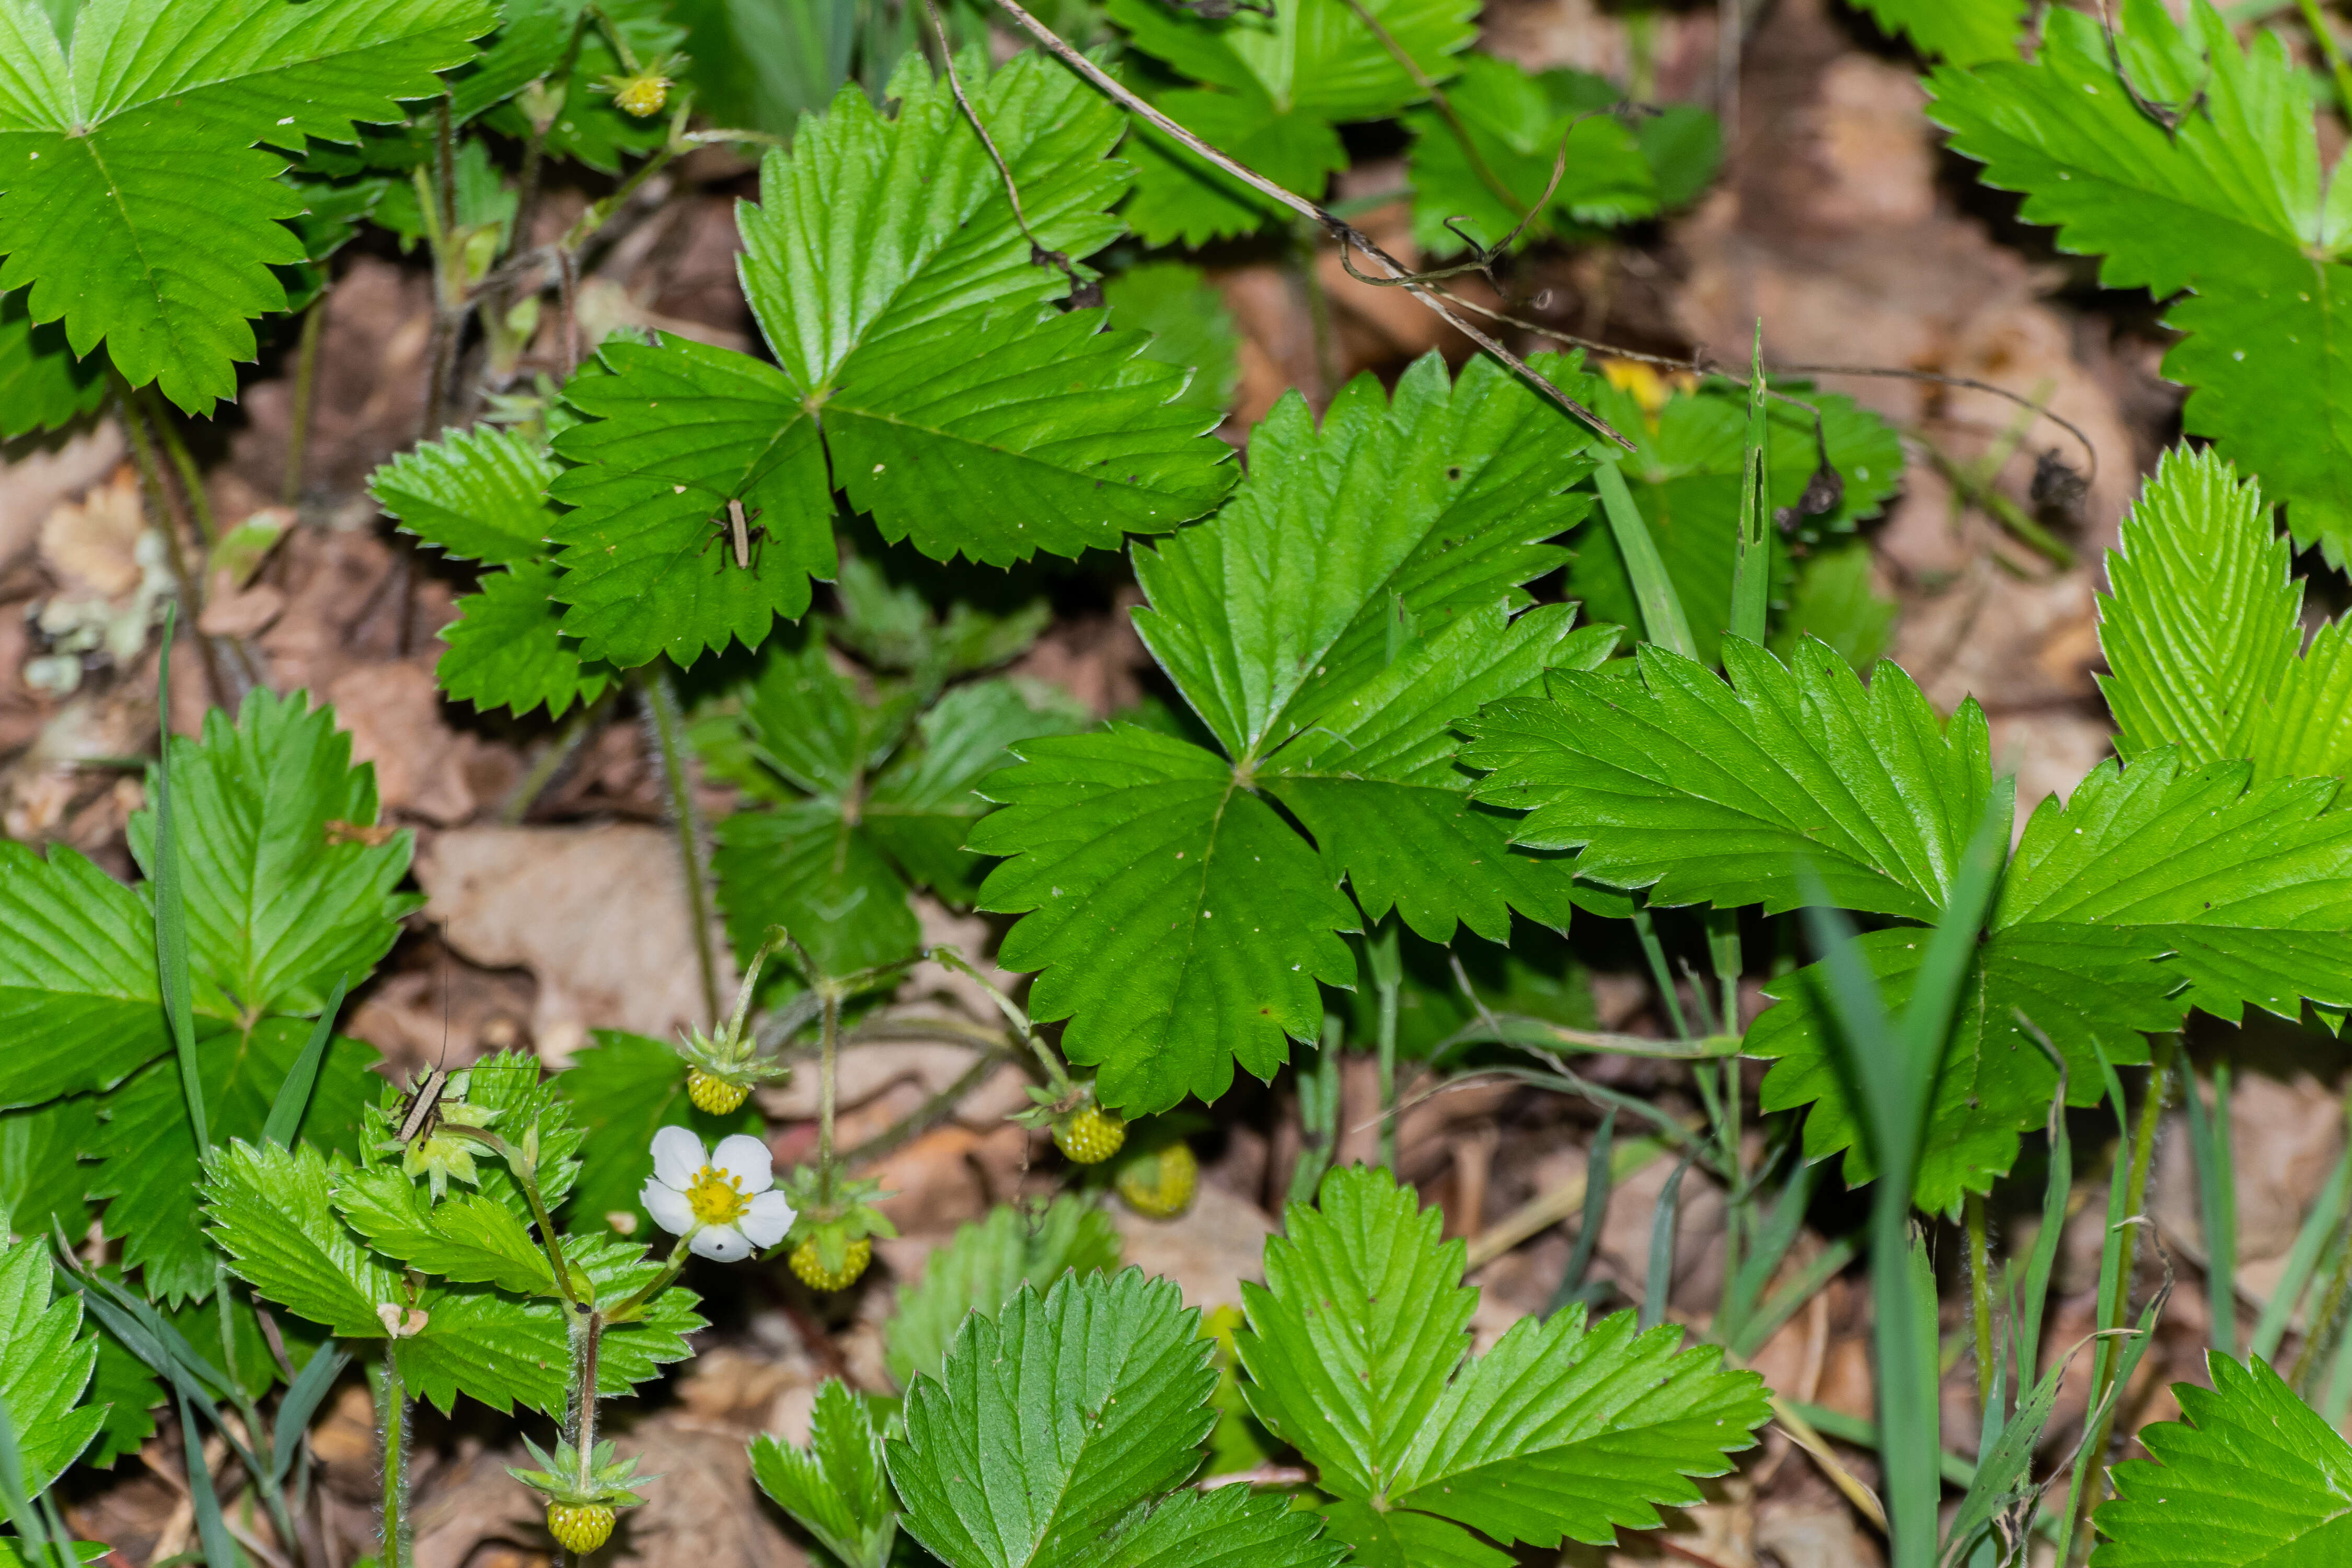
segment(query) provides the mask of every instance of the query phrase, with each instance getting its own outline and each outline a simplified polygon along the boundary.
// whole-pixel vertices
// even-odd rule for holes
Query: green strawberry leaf
[[[887,1568],[897,1534],[898,1512],[886,1473],[883,1441],[864,1401],[837,1378],[828,1378],[819,1388],[812,1415],[810,1446],[799,1448],[764,1433],[752,1437],[750,1451],[753,1478],[771,1498],[813,1535],[845,1568]]]
[[[962,1322],[973,1312],[992,1313],[1024,1285],[1049,1291],[1062,1275],[1116,1271],[1122,1258],[1122,1241],[1111,1215],[1081,1198],[1066,1195],[1032,1209],[1001,1204],[981,1220],[961,1225],[950,1241],[929,1255],[918,1282],[898,1288],[895,1310],[884,1331],[887,1363],[892,1377],[903,1389],[919,1371],[936,1376]]]
[[[109,1088],[169,1048],[157,978],[152,915],[139,897],[68,846],[54,846],[46,858],[26,845],[0,841],[0,1028],[12,1044],[0,1063],[0,1103],[28,1107],[79,1089]]]
[[[532,562],[482,575],[479,593],[457,598],[457,620],[439,633],[448,646],[436,668],[436,681],[446,696],[484,709],[509,708],[519,717],[544,705],[551,719],[560,718],[576,703],[593,703],[609,689],[615,676],[610,665],[583,658],[577,639],[562,633],[564,607],[554,597],[560,576],[551,565]]]
[[[372,494],[404,531],[440,547],[453,557],[515,566],[540,559],[554,515],[546,500],[547,487],[560,470],[539,445],[514,432],[488,426],[445,432],[440,440],[420,444],[375,470],[369,482]]]
[[[14,1426],[26,1493],[35,1497],[63,1473],[98,1436],[107,1412],[83,1401],[99,1353],[96,1339],[81,1333],[82,1308],[78,1296],[52,1300],[53,1268],[46,1239],[36,1235],[0,1248],[0,1400]]]
[[[75,355],[68,344],[64,328],[55,322],[36,326],[30,319],[26,291],[0,295],[0,441],[34,432],[58,429],[102,406],[108,393],[102,363]]]

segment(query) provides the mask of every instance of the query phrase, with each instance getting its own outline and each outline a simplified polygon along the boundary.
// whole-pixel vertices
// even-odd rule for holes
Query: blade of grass
[[[2050,1285],[2065,1223],[2073,1184],[2073,1157],[2066,1117],[2067,1073],[2065,1060],[2051,1040],[2020,1011],[2014,1015],[2028,1033],[2053,1060],[2058,1076],[2047,1125],[2050,1147],[2041,1225],[2027,1266],[2015,1322],[2011,1373],[2014,1386],[2024,1386],[2038,1367],[2038,1351]]]
[[[282,1483],[299,1452],[300,1441],[313,1415],[351,1358],[345,1352],[331,1344],[318,1350],[288,1388],[276,1414],[270,1465],[272,1476]]]
[[[2352,1199],[2352,1142],[2348,1142],[2297,1235],[2278,1284],[2263,1309],[2248,1345],[2249,1354],[2269,1362],[2273,1358],[2315,1269]]]
[[[1792,1400],[1780,1400],[1775,1402],[1803,1419],[1818,1435],[1875,1451],[1883,1449],[1882,1438],[1877,1424],[1865,1418],[1853,1416],[1814,1404]],[[1977,1467],[1965,1457],[1938,1448],[1937,1468],[1941,1478],[1962,1489],[1973,1484]]]
[[[2193,1157],[2197,1167],[2201,1218],[2207,1256],[2206,1274],[2211,1329],[2209,1342],[2211,1349],[2227,1357],[2236,1354],[2236,1303],[2235,1291],[2237,1222],[2230,1104],[2231,1068],[2224,1060],[2212,1068],[2214,1104],[2210,1113],[2190,1073],[2185,1075],[2184,1098]]]
[[[1586,1182],[1580,1228],[1559,1282],[1545,1312],[1547,1318],[1580,1296],[1597,1243],[1613,1184],[1612,1163],[1617,1112],[1613,1108],[1605,1114],[1586,1155]]]
[[[1741,1262],[1726,1300],[1725,1321],[1718,1331],[1729,1341],[1743,1341],[1747,1338],[1744,1323],[1801,1232],[1804,1215],[1813,1194],[1821,1167],[1799,1157],[1758,1233],[1752,1253]]]
[[[1728,634],[1759,644],[1765,641],[1769,585],[1769,426],[1766,393],[1768,384],[1761,360],[1761,318],[1755,328],[1748,403],[1748,420],[1744,449],[1738,532],[1736,540]]]
[[[1695,1156],[1686,1153],[1667,1178],[1654,1210],[1649,1250],[1638,1323],[1644,1330],[1664,1322],[1669,1297],[1679,1211],[1680,1187]]]
[[[2054,1409],[2064,1370],[2063,1362],[2032,1388],[1987,1447],[1947,1533],[1945,1554],[1948,1561],[1966,1552],[1992,1521],[2030,1481],[2031,1466],[2036,1447]]]
[[[308,1040],[279,1087],[265,1126],[264,1139],[289,1150],[308,1105],[324,1054],[332,1037],[334,1023],[347,992],[348,974],[340,977]]]
[[[30,1561],[46,1568],[53,1560],[63,1564],[70,1556],[54,1542],[29,1487],[14,1422],[4,1401],[0,1401],[0,1500],[25,1543]]]
[[[2104,1415],[2117,1383],[2111,1377],[2115,1366],[2113,1342],[2106,1332],[2119,1326],[2127,1282],[2121,1278],[2122,1228],[2128,1213],[2130,1130],[2122,1084],[2106,1055],[2095,1040],[2109,1104],[2113,1107],[2118,1131],[2118,1155],[2111,1171],[2109,1201],[2097,1283],[2095,1325],[2102,1336],[2095,1346],[2091,1389],[2092,1409],[2073,1463],[2064,1512],[2058,1519],[2056,1568],[2069,1568],[2075,1529],[2085,1512],[2085,1495],[2093,1470],[2105,1444]]]
[[[1758,1353],[1779,1329],[1860,1254],[1861,1247],[1852,1237],[1837,1238],[1807,1263],[1780,1288],[1770,1294],[1741,1327],[1738,1339],[1727,1348],[1732,1355],[1743,1361]]]
[[[1696,644],[1677,593],[1661,558],[1654,537],[1640,513],[1616,462],[1603,459],[1595,468],[1594,483],[1642,614],[1646,639],[1696,661],[1697,656]]]
[[[240,1568],[242,1559],[226,1524],[199,1432],[184,1395],[179,1401],[188,1493],[207,1568]]]
[[[173,829],[171,788],[170,660],[177,605],[167,604],[161,640],[158,679],[159,749],[156,773],[154,910],[155,931],[161,994],[175,1045],[185,1101],[198,1151],[209,1146],[209,1131],[194,1036],[181,851]]]

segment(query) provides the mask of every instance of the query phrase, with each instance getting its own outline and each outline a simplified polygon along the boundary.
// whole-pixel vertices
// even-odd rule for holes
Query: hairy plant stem
[[[817,1159],[820,1204],[829,1208],[835,1197],[835,1146],[840,996],[830,985],[824,992],[822,1005],[819,1123]]]
[[[584,1489],[593,1478],[593,1454],[596,1439],[600,1342],[605,1321],[600,1312],[588,1308],[574,1315],[569,1338],[572,1353],[572,1395],[569,1409],[571,1431],[568,1435],[576,1454],[576,1483]]]
[[[445,93],[436,106],[436,146],[433,175],[429,179],[421,166],[415,175],[432,260],[435,300],[426,383],[419,439],[427,441],[437,436],[446,421],[457,353],[467,305],[463,258],[457,250],[454,134],[448,94]]]
[[[1635,931],[1671,1026],[1677,1039],[1687,1039],[1691,1037],[1674,978],[1656,932],[1652,914],[1646,906],[1636,906],[1632,917]]]
[[[1294,225],[1293,252],[1309,321],[1315,374],[1322,403],[1336,395],[1338,376],[1332,317],[1328,295],[1317,270],[1316,228],[1302,219]]]
[[[200,542],[207,551],[219,541],[219,528],[203,482],[202,472],[152,383],[140,393],[154,429],[179,478]]]
[[[397,1362],[397,1341],[387,1343],[379,1393],[383,1448],[381,1514],[381,1568],[408,1568],[407,1473],[408,1402],[404,1381]]]
[[[614,694],[609,687],[604,693],[578,710],[555,739],[534,759],[531,767],[500,807],[499,819],[504,826],[518,826],[523,821],[545,790],[578,753],[592,729],[609,707]]]
[[[290,508],[299,504],[303,482],[308,441],[314,411],[316,376],[329,290],[324,285],[305,310],[297,348],[296,371],[291,392],[288,444],[280,497],[281,504]]]
[[[516,245],[525,242],[536,217],[542,190],[541,177],[547,136],[563,104],[542,123],[534,119],[531,132],[526,142],[520,178],[517,211],[501,254],[511,253]],[[583,5],[576,16],[569,41],[555,68],[543,79],[562,83],[566,91],[590,21],[591,9]]]
[[[2156,1036],[2148,1080],[2134,1130],[2126,1182],[2126,1195],[2115,1288],[2117,1325],[2126,1321],[2138,1230],[2136,1221],[2145,1213],[2147,1183],[2155,1138],[2172,1082],[2179,1037],[2170,1033]],[[2102,1458],[2109,1443],[2118,1402],[2106,1402],[2116,1358],[2102,1355],[2098,1362],[2087,1409],[2103,1411],[2085,1438],[2084,1452],[2091,1458],[2074,1521],[2074,1533],[2086,1543],[2095,1539],[2090,1525],[2092,1514],[2105,1495],[2106,1468]]]
[[[1964,1210],[1967,1242],[1967,1261],[1980,1417],[1989,1421],[1998,1416],[1993,1405],[1993,1383],[1998,1367],[1994,1348],[1991,1268],[1984,1195],[1971,1191],[1965,1194]]]
[[[682,868],[706,1017],[715,1026],[720,1014],[717,963],[711,931],[699,817],[695,805],[684,743],[684,721],[674,682],[666,669],[647,666],[634,675],[652,721],[672,813],[679,840]]]

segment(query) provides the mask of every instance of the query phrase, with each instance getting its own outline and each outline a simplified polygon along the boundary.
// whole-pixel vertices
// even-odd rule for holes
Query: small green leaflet
[[[107,1415],[103,1407],[80,1404],[99,1354],[96,1340],[81,1333],[82,1308],[78,1297],[52,1300],[53,1271],[45,1237],[36,1235],[0,1248],[0,1405],[5,1405],[20,1447],[27,1494],[37,1493],[61,1474],[96,1437]]]
[[[2178,130],[2168,130],[2133,103],[2095,16],[2060,7],[2050,12],[2032,64],[2003,60],[1964,71],[1947,65],[1931,76],[1932,116],[1951,131],[1954,149],[1983,163],[1986,184],[2026,194],[2021,217],[2055,226],[2061,249],[2102,256],[2101,280],[2110,288],[2146,288],[2160,300],[2188,292],[2168,309],[2165,324],[2186,335],[2165,357],[2165,374],[2191,387],[2183,421],[2284,500],[2298,543],[2318,542],[2340,566],[2352,539],[2352,367],[2345,360],[2352,274],[2338,259],[2352,234],[2352,181],[2322,179],[2309,80],[2273,32],[2259,32],[2246,49],[2210,3],[2197,0],[2185,32],[2157,0],[2126,0],[2118,47],[2142,96],[2186,111]]]
[[[971,902],[986,863],[961,849],[970,828],[991,806],[971,790],[979,779],[1014,761],[1008,748],[1042,736],[1071,733],[1090,726],[1093,716],[1064,695],[1033,682],[994,679],[957,686],[918,713],[923,689],[885,681],[872,702],[829,664],[822,627],[772,643],[759,674],[741,694],[739,734],[724,740],[727,753],[740,746],[740,763],[719,769],[767,805],[737,812],[721,822],[713,864],[721,908],[739,954],[749,955],[772,924],[793,931],[823,973],[845,975],[910,956],[921,942],[911,891],[924,887],[960,905]]]
[[[483,123],[520,142],[530,135],[531,122],[522,105],[507,95],[533,79],[546,78],[548,89],[562,95],[545,142],[549,157],[569,157],[607,174],[618,173],[625,154],[648,153],[660,146],[667,132],[667,114],[638,120],[615,106],[605,79],[626,70],[606,35],[607,26],[619,31],[640,63],[650,64],[672,54],[685,38],[662,0],[597,0],[595,10],[604,26],[589,25],[568,78],[558,79],[551,74],[570,39],[574,19],[587,6],[587,0],[508,0],[502,32],[485,53],[478,74],[457,84],[466,107],[499,99],[484,115]]]
[[[1269,16],[1251,7],[1215,18],[1145,0],[1111,0],[1106,14],[1128,32],[1131,47],[1198,86],[1154,93],[1156,108],[1284,187],[1318,198],[1329,176],[1348,162],[1336,128],[1341,122],[1385,118],[1426,96],[1412,76],[1341,0],[1272,0]],[[1160,132],[1139,122],[1122,153],[1138,168],[1138,188],[1125,216],[1147,243],[1192,246],[1252,232],[1283,211]],[[1476,5],[1457,0],[1365,0],[1365,8],[1432,80],[1445,80],[1474,37]]]
[[[69,847],[53,846],[46,858],[27,845],[0,841],[0,1029],[12,1043],[0,1065],[0,1103],[27,1107],[78,1089],[108,1088],[169,1048],[158,984],[152,912],[140,898]]]
[[[2122,524],[2120,545],[2106,560],[2111,593],[2101,597],[2100,641],[2110,669],[2100,684],[2118,724],[2118,747],[2127,754],[2172,744],[2195,763],[2242,757],[2253,763],[2255,780],[2352,773],[2352,617],[2327,622],[2304,647],[2303,584],[2291,578],[2291,544],[2273,531],[2267,504],[2254,480],[2241,481],[2216,454],[2176,448],[2166,454]]]
[[[1347,985],[1355,967],[1338,934],[1396,909],[1419,933],[1442,942],[1460,924],[1500,941],[1514,910],[1561,928],[1572,907],[1566,868],[1507,847],[1512,821],[1471,801],[1454,729],[1483,703],[1538,688],[1547,670],[1596,666],[1614,644],[1613,628],[1571,629],[1572,605],[1533,608],[1523,584],[1561,563],[1553,539],[1580,517],[1585,500],[1564,492],[1591,468],[1557,410],[1482,360],[1453,384],[1433,354],[1413,364],[1389,400],[1368,376],[1342,390],[1318,429],[1302,399],[1286,395],[1255,434],[1251,476],[1215,518],[1133,558],[1150,605],[1135,616],[1143,640],[1217,742],[1218,750],[1129,725],[1018,746],[1024,764],[987,780],[982,793],[1006,806],[974,827],[969,847],[1008,858],[982,889],[982,908],[1026,914],[999,954],[1007,968],[1043,972],[1029,996],[1034,1017],[1071,1020],[1062,1044],[1072,1061],[1097,1066],[1106,1100],[1132,1114],[1165,1109],[1190,1092],[1211,1101],[1230,1084],[1234,1063],[1270,1078],[1294,1039],[1313,1040],[1320,1026],[1319,983]],[[1311,846],[1265,797],[1277,801],[1316,837]]]
[[[1239,380],[1237,330],[1222,294],[1198,268],[1178,262],[1154,261],[1135,266],[1105,280],[1103,288],[1109,321],[1115,330],[1140,330],[1152,335],[1142,354],[1191,370],[1193,376],[1178,400],[1223,414],[1232,400]]]
[[[1955,67],[1971,67],[1990,61],[2016,58],[2027,8],[2026,0],[1849,0],[1887,31],[1904,33],[1923,55],[1940,58]]]
[[[2183,1418],[2144,1426],[2137,1436],[2155,1459],[2125,1462],[2113,1470],[2116,1495],[2098,1509],[2094,1522],[2105,1538],[2091,1557],[2092,1568],[2252,1568],[2337,1563],[2352,1553],[2352,1515],[2344,1501],[2352,1486],[2352,1448],[2261,1359],[2241,1363],[2213,1353],[2206,1360],[2213,1388],[2174,1384]]]
[[[1873,584],[1873,552],[1865,541],[1849,539],[1811,552],[1797,563],[1790,602],[1767,644],[1784,663],[1793,660],[1798,646],[1809,636],[1831,647],[1856,670],[1866,673],[1885,650],[1899,608],[1893,600],[1879,595]]]
[[[1556,1547],[1565,1539],[1612,1545],[1619,1527],[1656,1528],[1658,1506],[1700,1500],[1691,1478],[1723,1474],[1769,1415],[1765,1387],[1757,1374],[1725,1368],[1715,1347],[1681,1350],[1678,1325],[1637,1332],[1631,1311],[1588,1324],[1582,1305],[1516,1323],[1486,1355],[1470,1357],[1467,1329],[1479,1292],[1463,1285],[1464,1243],[1441,1240],[1443,1215],[1384,1171],[1349,1166],[1327,1176],[1318,1208],[1291,1205],[1284,1236],[1267,1241],[1265,1286],[1242,1286],[1251,1330],[1235,1337],[1251,1407],[1265,1426],[1315,1465],[1320,1488],[1338,1498],[1331,1527],[1371,1563],[1503,1563],[1511,1560],[1478,1541]]]
[[[421,1272],[461,1283],[489,1283],[517,1294],[558,1296],[549,1260],[530,1234],[525,1220],[502,1205],[479,1194],[454,1191],[437,1204],[429,1201],[428,1189],[411,1181],[395,1167],[381,1166],[331,1175],[331,1193],[339,1214],[374,1250]]]
[[[906,1398],[904,1435],[887,1443],[889,1476],[904,1503],[907,1531],[950,1568],[1025,1568],[1103,1563],[1139,1568],[1213,1562],[1261,1568],[1328,1568],[1339,1553],[1317,1538],[1316,1521],[1276,1497],[1238,1504],[1167,1496],[1193,1472],[1214,1416],[1208,1401],[1215,1382],[1208,1342],[1197,1337],[1198,1311],[1183,1310],[1176,1286],[1130,1268],[1118,1275],[1066,1276],[1044,1297],[1024,1286],[997,1314],[968,1317],[938,1375],[919,1375]]]
[[[883,532],[941,561],[961,554],[993,564],[1116,545],[1126,532],[1162,532],[1209,509],[1233,482],[1227,447],[1202,437],[1215,416],[1179,401],[1186,374],[1142,354],[1143,334],[1103,331],[1100,312],[1055,309],[1070,286],[1062,271],[1034,265],[998,173],[944,82],[911,56],[889,85],[897,114],[887,120],[853,87],[762,166],[761,201],[739,208],[744,289],[776,363],[664,336],[656,345],[607,345],[609,376],[575,383],[566,395],[591,420],[556,437],[556,453],[572,465],[551,489],[572,510],[557,521],[565,629],[588,657],[633,667],[666,651],[680,665],[736,640],[756,647],[775,616],[796,618],[809,607],[811,578],[835,574],[835,489]],[[1083,258],[1115,238],[1123,168],[1104,156],[1120,131],[1118,111],[1055,61],[1027,54],[991,75],[977,59],[964,68],[975,108],[1011,168],[1038,244]],[[740,500],[765,536],[751,571],[707,548],[730,500]]]
[[[1117,1270],[1122,1257],[1122,1240],[1110,1215],[1080,1197],[1064,1195],[1040,1207],[995,1206],[982,1220],[964,1224],[925,1260],[919,1281],[898,1289],[894,1314],[884,1327],[887,1363],[892,1377],[903,1389],[919,1371],[936,1374],[963,1321],[973,1312],[992,1313],[1024,1284],[1049,1290],[1063,1274]]]
[[[436,680],[448,697],[487,709],[506,707],[520,717],[543,705],[551,718],[560,718],[575,704],[594,702],[610,688],[615,674],[609,665],[582,658],[577,639],[561,633],[564,606],[554,597],[560,574],[547,563],[531,563],[484,574],[478,592],[456,600],[459,618],[439,634],[448,647],[436,668]]]
[[[54,1224],[69,1236],[86,1235],[90,1214],[84,1195],[89,1169],[78,1163],[80,1152],[96,1145],[99,1129],[96,1096],[78,1095],[54,1100],[43,1105],[0,1113],[0,1213],[7,1215],[7,1228],[19,1235],[48,1235]]]
[[[76,18],[70,60],[44,7],[31,0],[0,0],[0,56],[16,67],[0,85],[0,231],[10,252],[0,270],[0,291],[32,286],[28,309],[35,322],[62,321],[73,353],[87,356],[103,339],[113,363],[134,387],[154,382],[180,407],[198,415],[236,392],[235,363],[256,355],[250,319],[288,306],[272,266],[304,262],[307,248],[287,222],[303,212],[302,196],[275,178],[286,163],[258,143],[299,149],[307,137],[353,142],[356,123],[401,120],[400,100],[438,95],[436,70],[464,62],[497,13],[481,0],[228,0],[197,5],[176,0],[136,0],[84,9]]]
[[[1576,393],[1636,443],[1637,452],[1622,464],[1630,490],[1654,538],[1689,620],[1700,658],[1712,662],[1719,658],[1719,634],[1729,625],[1733,555],[1738,533],[1746,416],[1743,392],[1720,382],[1671,394],[1652,423],[1633,394],[1588,374]],[[1901,481],[1902,449],[1892,426],[1843,396],[1804,389],[1791,394],[1822,410],[1822,441],[1817,443],[1811,416],[1780,398],[1769,401],[1770,500],[1775,508],[1792,508],[1802,495],[1826,446],[1827,459],[1844,482],[1843,497],[1829,514],[1798,520],[1808,537],[1851,533],[1857,522],[1875,515]],[[1570,593],[1582,599],[1594,618],[1639,626],[1635,597],[1611,531],[1597,524],[1582,531],[1570,575]],[[1781,529],[1771,529],[1773,599],[1787,599],[1791,566]]]
[[[715,1115],[695,1109],[686,1096],[686,1067],[672,1047],[659,1041],[626,1032],[599,1030],[568,1068],[549,1082],[543,1092],[559,1099],[581,1130],[569,1133],[583,1154],[569,1223],[579,1228],[613,1225],[631,1234],[651,1234],[651,1223],[637,1196],[652,1170],[651,1143],[656,1131],[667,1125],[688,1126],[709,1147],[730,1133],[760,1131],[762,1124],[757,1109],[748,1103],[730,1114]]]
[[[455,558],[506,566],[534,561],[542,556],[552,513],[546,501],[546,488],[561,469],[536,443],[513,431],[485,426],[469,430],[449,430],[438,440],[420,444],[374,471],[368,484],[372,494],[405,531],[442,549]]]
[[[828,1378],[819,1388],[812,1415],[810,1447],[798,1448],[763,1433],[753,1437],[750,1449],[753,1477],[769,1497],[810,1531],[844,1568],[887,1568],[898,1531],[898,1508],[886,1474],[883,1442],[864,1401],[837,1378]]]
[[[64,328],[56,323],[36,326],[29,318],[26,291],[0,295],[0,441],[34,432],[59,428],[101,406],[108,393],[102,363],[76,356],[68,347]]]

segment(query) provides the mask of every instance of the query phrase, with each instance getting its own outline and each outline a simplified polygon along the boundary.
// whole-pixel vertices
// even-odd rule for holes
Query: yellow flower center
[[[704,1226],[733,1225],[751,1206],[750,1200],[731,1176],[716,1166],[707,1165],[699,1171],[685,1192],[696,1221]]]

